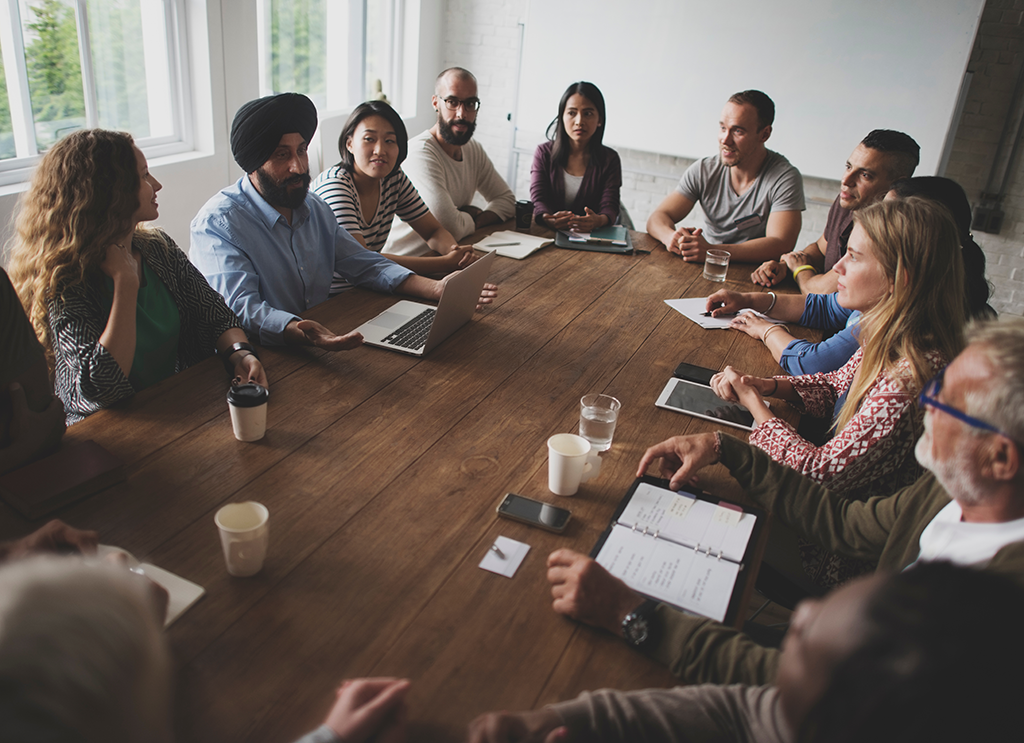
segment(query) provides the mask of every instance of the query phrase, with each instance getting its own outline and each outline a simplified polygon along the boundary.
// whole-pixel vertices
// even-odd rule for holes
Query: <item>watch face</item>
[[[633,613],[624,622],[623,632],[626,640],[635,646],[640,646],[647,640],[649,633],[648,623],[646,618]]]

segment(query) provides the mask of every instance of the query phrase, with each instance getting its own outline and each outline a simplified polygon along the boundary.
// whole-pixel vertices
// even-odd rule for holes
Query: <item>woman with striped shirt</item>
[[[369,250],[380,252],[387,240],[395,213],[412,227],[439,256],[384,255],[400,265],[420,274],[446,273],[469,265],[475,260],[472,245],[461,246],[430,212],[411,182],[400,168],[408,153],[408,136],[404,123],[391,106],[381,101],[367,101],[353,111],[339,137],[340,162],[317,176],[310,188],[332,208],[340,225]],[[351,286],[336,273],[330,292],[335,295]]]

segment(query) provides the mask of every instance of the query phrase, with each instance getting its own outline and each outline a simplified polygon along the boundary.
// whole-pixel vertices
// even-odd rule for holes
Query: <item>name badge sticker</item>
[[[733,228],[738,229],[745,229],[756,226],[761,224],[763,220],[759,214],[754,213],[754,214],[736,220],[733,224]]]

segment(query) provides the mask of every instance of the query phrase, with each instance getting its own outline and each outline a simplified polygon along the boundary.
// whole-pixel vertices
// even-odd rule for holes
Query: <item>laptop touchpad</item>
[[[370,323],[377,326],[391,330],[396,329],[400,327],[410,320],[410,315],[403,312],[392,310],[387,310],[377,317],[373,319]]]

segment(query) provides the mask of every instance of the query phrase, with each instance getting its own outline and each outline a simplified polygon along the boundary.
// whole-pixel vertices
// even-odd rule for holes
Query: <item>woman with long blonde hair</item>
[[[74,132],[55,144],[42,159],[22,203],[10,252],[10,275],[39,339],[52,355],[56,391],[65,405],[68,423],[75,422],[217,352],[238,381],[266,384],[265,372],[233,313],[165,233],[141,225],[158,217],[157,193],[161,188],[129,134],[96,129]]]
[[[757,423],[749,442],[767,452],[771,457],[849,497],[865,499],[873,495],[888,494],[914,481],[922,472],[912,453],[923,428],[923,413],[914,402],[923,385],[961,351],[966,320],[963,269],[958,232],[948,210],[936,202],[914,197],[899,201],[885,201],[857,211],[846,256],[837,264],[839,304],[863,312],[857,337],[860,347],[847,364],[834,372],[768,379],[746,376],[729,367],[712,379],[712,387],[720,397],[746,405]],[[763,400],[765,396],[784,399],[803,407],[809,416],[830,417],[838,400],[845,397],[834,423],[834,437],[819,447],[801,438],[791,426],[773,415]]]

